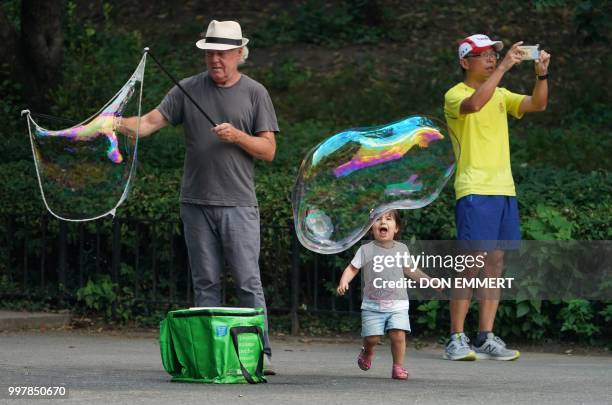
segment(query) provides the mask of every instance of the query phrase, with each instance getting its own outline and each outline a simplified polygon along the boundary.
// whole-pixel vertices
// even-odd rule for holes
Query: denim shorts
[[[383,312],[364,310],[361,311],[362,323],[362,337],[371,336],[382,336],[390,329],[398,329],[408,331],[410,331],[410,325],[408,309],[404,309],[399,311],[389,312]]]

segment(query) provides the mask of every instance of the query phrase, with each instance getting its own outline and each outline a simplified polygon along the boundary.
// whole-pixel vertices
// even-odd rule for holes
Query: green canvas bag
[[[263,344],[264,316],[263,309],[241,308],[211,308],[196,308],[171,311],[160,324],[160,348],[163,367],[172,377],[172,381],[212,383],[266,383],[263,373]]]

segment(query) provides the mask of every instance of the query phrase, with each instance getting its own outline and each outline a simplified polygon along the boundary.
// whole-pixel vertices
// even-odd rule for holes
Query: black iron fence
[[[70,302],[76,299],[78,291],[91,282],[105,278],[122,290],[127,289],[134,301],[153,306],[192,306],[192,281],[181,222],[145,221],[132,218],[117,217],[89,222],[65,222],[44,214],[36,217],[4,217],[0,223],[5,239],[0,248],[0,299],[26,298],[34,300],[42,298]],[[359,307],[359,283],[355,282],[347,297],[337,297],[334,292],[341,273],[350,260],[350,252],[338,255],[318,255],[303,248],[297,239],[292,223],[277,225],[262,225],[261,230],[261,245],[260,266],[265,293],[270,311],[290,314],[292,333],[298,333],[300,313],[344,312],[355,313]],[[225,272],[222,287],[223,305],[237,305],[230,274]]]

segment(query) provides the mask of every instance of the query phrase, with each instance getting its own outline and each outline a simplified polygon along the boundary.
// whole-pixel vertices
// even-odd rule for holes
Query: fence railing
[[[29,218],[7,217],[0,219],[0,227],[6,238],[0,249],[0,298],[25,297],[35,300],[41,295],[58,300],[74,300],[78,290],[99,277],[107,277],[121,288],[130,287],[134,299],[147,305],[171,305],[188,306],[193,305],[192,281],[181,222],[143,221],[138,219],[118,217],[83,223],[60,221],[47,214]],[[359,283],[349,291],[348,297],[337,297],[334,291],[342,271],[350,259],[350,252],[339,255],[319,255],[303,249],[296,236],[291,223],[280,225],[262,225],[261,240],[260,268],[269,311],[290,314],[292,334],[299,331],[299,313],[355,313],[358,309]],[[225,272],[222,287],[223,305],[237,305],[230,274]]]

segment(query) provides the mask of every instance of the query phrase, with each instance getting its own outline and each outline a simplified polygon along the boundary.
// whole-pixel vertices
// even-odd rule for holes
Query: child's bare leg
[[[404,363],[405,354],[406,348],[406,334],[404,330],[398,329],[389,329],[388,333],[391,343],[391,348],[393,360],[393,365],[398,365],[403,367]]]
[[[357,362],[359,368],[365,371],[369,370],[371,366],[374,353],[374,347],[377,345],[381,338],[381,336],[372,335],[374,336],[369,336],[363,337],[363,348],[358,357]]]
[[[372,354],[374,350],[374,348],[380,341],[382,336],[378,336],[374,335],[376,336],[367,336],[363,338],[363,344],[365,351],[368,355]]]

